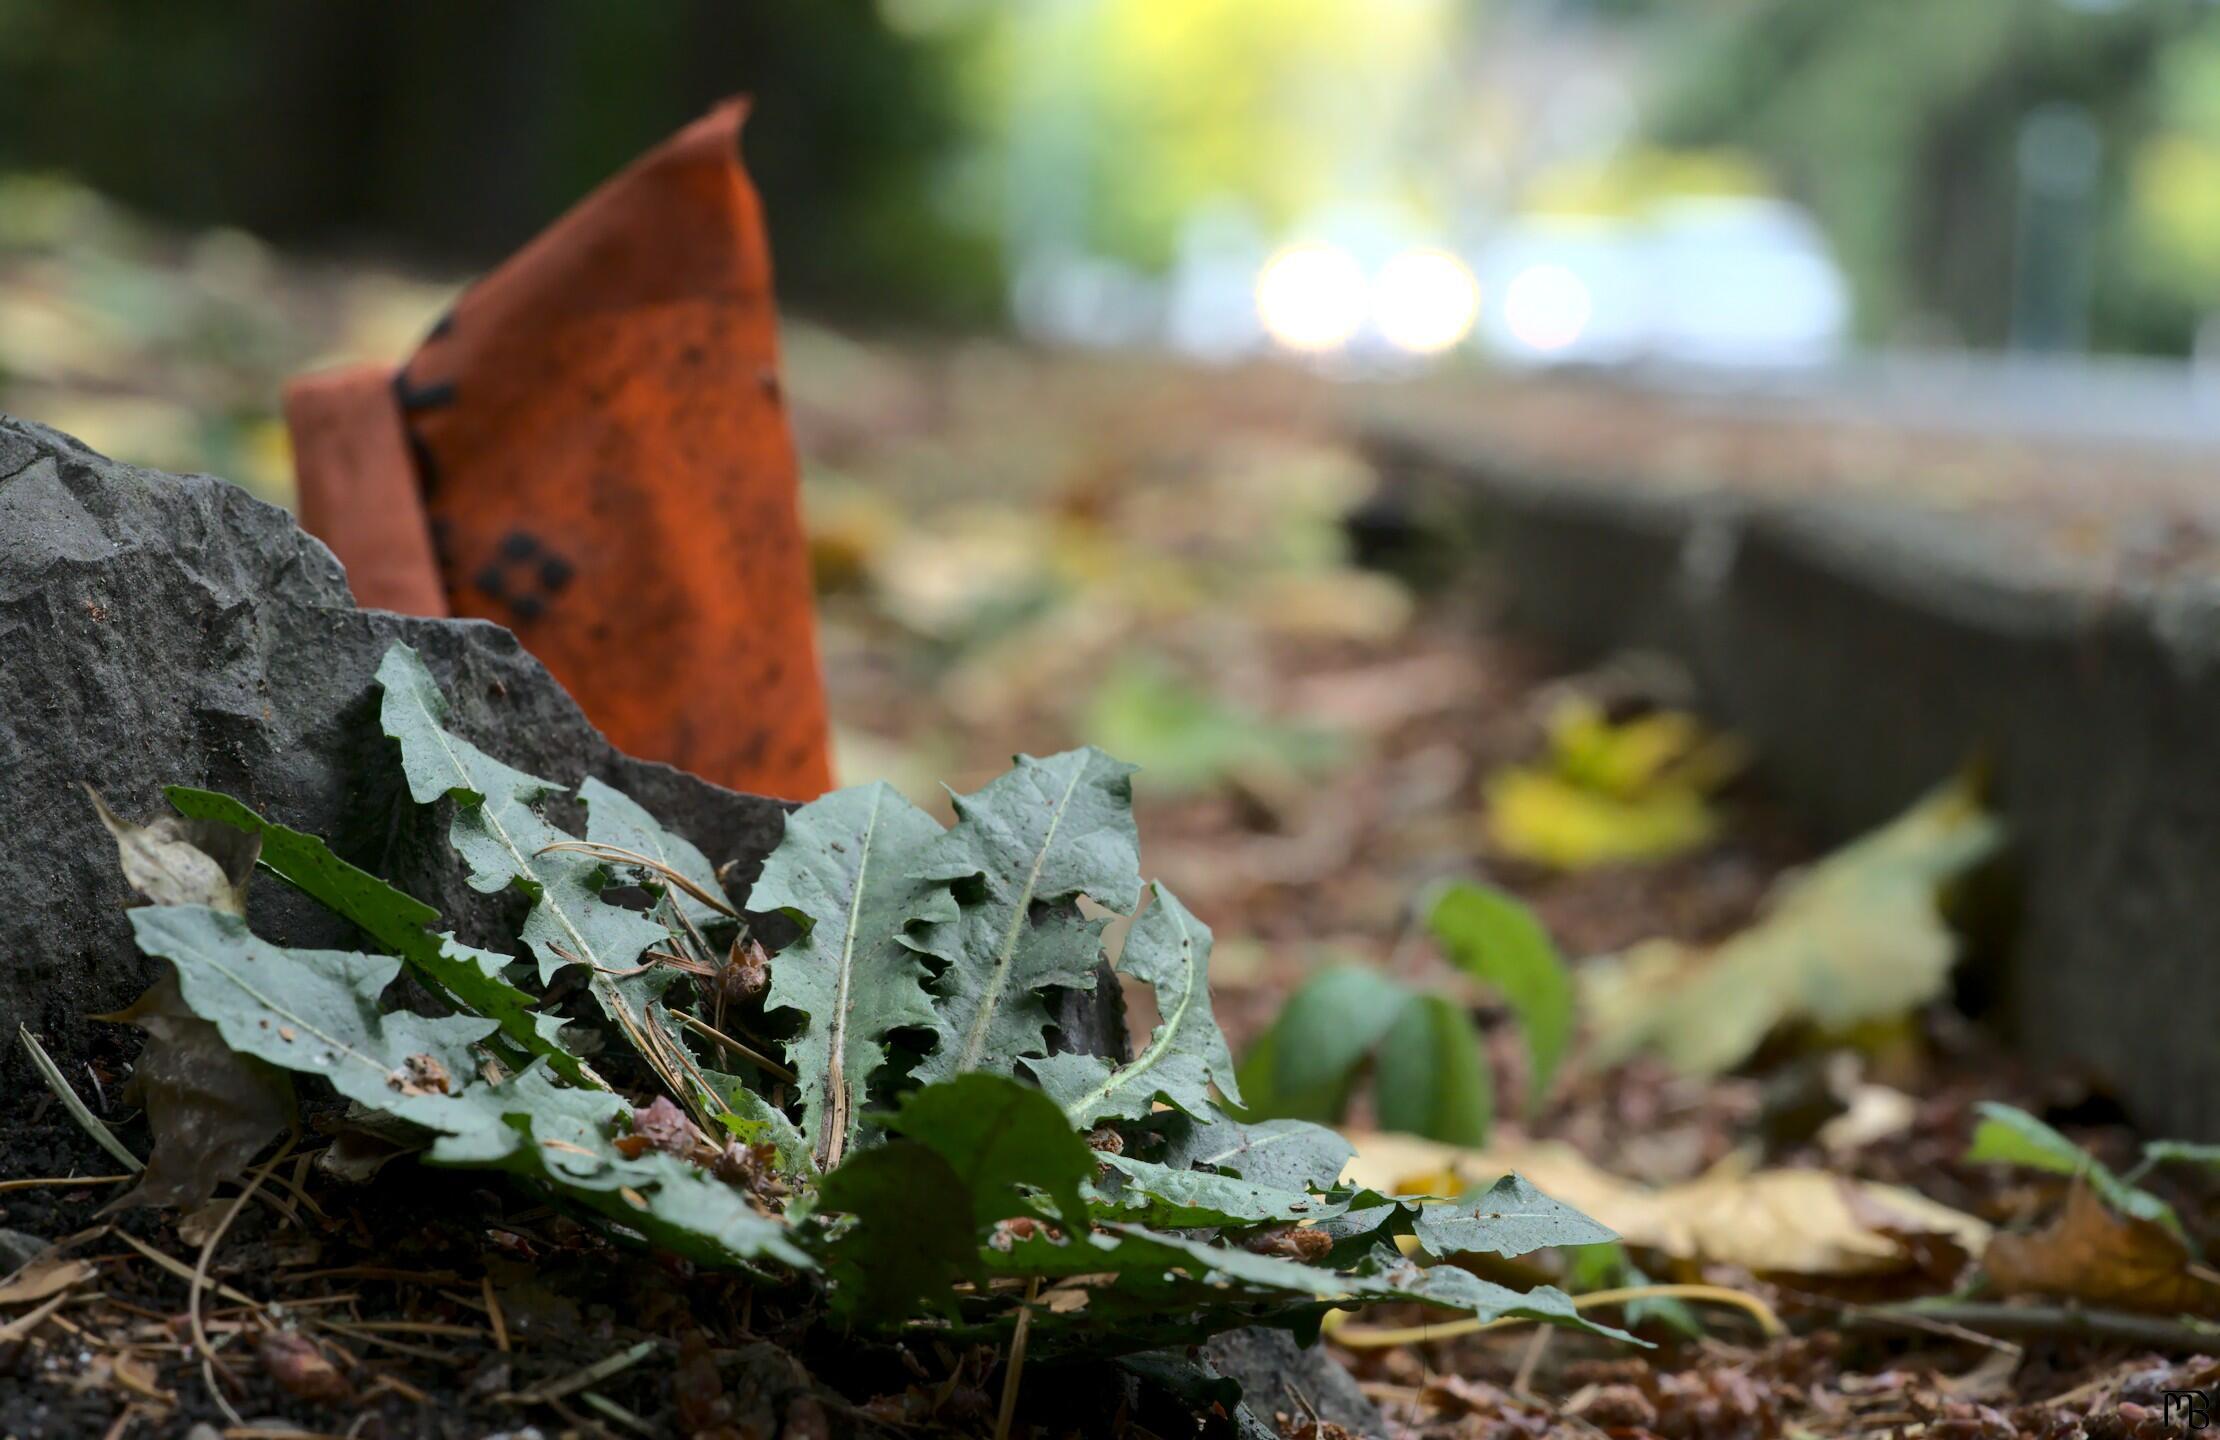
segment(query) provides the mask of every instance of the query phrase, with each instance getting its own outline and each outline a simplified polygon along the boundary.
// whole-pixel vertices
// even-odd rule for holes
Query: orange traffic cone
[[[826,709],[817,655],[809,563],[798,511],[796,464],[779,386],[774,299],[758,200],[738,160],[744,102],[726,102],[621,172],[468,291],[399,373],[367,366],[295,380],[286,392],[304,526],[333,547],[364,606],[492,619],[512,628],[617,746],[738,789],[807,800],[830,786]]]

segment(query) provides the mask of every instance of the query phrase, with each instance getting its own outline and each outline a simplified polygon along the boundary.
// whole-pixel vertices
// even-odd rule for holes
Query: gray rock
[[[0,803],[7,899],[0,911],[0,1019],[28,1024],[65,1066],[117,1030],[86,1018],[125,1006],[149,983],[149,966],[131,944],[114,852],[80,786],[90,782],[126,817],[166,814],[161,788],[175,782],[232,792],[277,821],[326,836],[343,856],[417,893],[474,941],[511,948],[521,897],[476,894],[443,843],[445,817],[406,803],[395,751],[379,730],[374,670],[390,643],[403,640],[419,650],[454,704],[454,730],[515,766],[569,785],[593,774],[631,795],[719,863],[740,861],[731,878],[744,887],[782,831],[781,802],[733,792],[614,750],[540,664],[504,629],[481,621],[423,619],[355,608],[339,563],[284,513],[213,477],[172,475],[116,463],[45,427],[0,416]],[[357,944],[347,925],[272,883],[255,889],[251,917],[263,935],[298,946]],[[29,1073],[12,1042],[2,1071],[13,1081]]]
[[[1253,1328],[1217,1335],[1203,1345],[1203,1358],[1214,1371],[1240,1384],[1243,1394],[1241,1408],[1265,1434],[1283,1434],[1274,1417],[1283,1413],[1301,1421],[1313,1410],[1320,1420],[1340,1425],[1356,1436],[1384,1436],[1388,1431],[1382,1416],[1354,1379],[1319,1344],[1304,1348],[1285,1330]]]

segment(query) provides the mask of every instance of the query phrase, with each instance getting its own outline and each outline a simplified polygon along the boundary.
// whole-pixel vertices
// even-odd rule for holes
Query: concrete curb
[[[1978,753],[1991,764],[2022,877],[2018,943],[2000,987],[2005,1019],[2038,1063],[2086,1073],[2158,1134],[2220,1140],[2220,1049],[2209,1042],[2220,1013],[2220,589],[2207,580],[2123,584],[2016,532],[2009,519],[1926,510],[1903,498],[1810,498],[1676,491],[1633,479],[1561,475],[1452,439],[1395,429],[1369,435],[1366,448],[1388,482],[1467,510],[1508,576],[1512,621],[1584,654],[1628,646],[1665,650],[1690,665],[1715,716],[1753,741],[1768,782],[1827,832],[1844,836],[1887,818]]]

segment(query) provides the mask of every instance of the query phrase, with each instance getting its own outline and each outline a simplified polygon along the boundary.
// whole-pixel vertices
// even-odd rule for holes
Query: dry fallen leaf
[[[154,984],[124,1012],[94,1018],[135,1025],[149,1036],[124,1095],[145,1108],[156,1140],[140,1183],[105,1208],[110,1211],[140,1206],[194,1207],[207,1201],[221,1183],[236,1177],[264,1144],[294,1121],[291,1080],[282,1071],[231,1049],[214,1024],[199,1017],[185,1004],[174,968],[164,963]]]
[[[294,1332],[276,1331],[263,1333],[256,1342],[257,1355],[265,1372],[279,1388],[299,1400],[328,1404],[344,1402],[354,1397],[351,1384],[311,1340]]]
[[[1802,1021],[1832,1032],[1905,1014],[1941,993],[1957,954],[1957,941],[1938,911],[1938,890],[1996,852],[2001,829],[1980,803],[1972,781],[1962,779],[1922,801],[1894,821],[1777,883],[1758,922],[1713,948],[1653,940],[1583,969],[1583,995],[1598,1066],[1650,1049],[1690,1074],[1717,1074],[1742,1063],[1777,1026]]]
[[[100,819],[116,841],[124,878],[135,891],[158,905],[204,905],[233,914],[244,914],[245,893],[260,847],[259,835],[216,822],[167,816],[144,826],[117,816],[95,789],[84,787]]]
[[[1618,1232],[1626,1244],[1681,1260],[1735,1264],[1756,1272],[1804,1275],[1873,1275],[1934,1268],[1938,1241],[1974,1257],[1990,1242],[1987,1224],[1899,1187],[1850,1180],[1819,1170],[1779,1169],[1746,1173],[1726,1164],[1691,1182],[1654,1189],[1608,1174],[1561,1142],[1536,1142],[1467,1150],[1405,1135],[1351,1135],[1358,1152],[1347,1175],[1356,1183],[1399,1193],[1461,1193],[1515,1171],[1547,1194]]]
[[[18,1305],[46,1299],[91,1278],[96,1272],[96,1267],[88,1261],[44,1255],[31,1260],[0,1284],[0,1306]]]
[[[416,1054],[405,1057],[402,1065],[388,1075],[388,1084],[404,1095],[448,1094],[451,1090],[451,1078],[439,1060],[430,1054]]]
[[[1997,1235],[1986,1253],[1983,1270],[2002,1293],[2054,1295],[2097,1305],[2171,1314],[2220,1312],[2220,1276],[2194,1263],[2180,1241],[2158,1224],[2121,1214],[2108,1207],[2088,1185],[2074,1184],[2063,1211],[2053,1223],[2034,1233]]]

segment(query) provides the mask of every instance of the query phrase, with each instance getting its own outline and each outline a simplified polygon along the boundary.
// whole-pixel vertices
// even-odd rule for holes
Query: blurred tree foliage
[[[2101,349],[2183,350],[2203,314],[2220,307],[2220,16],[2203,0],[2123,0],[2103,5],[2052,0],[1861,0],[1851,3],[1768,0],[1712,9],[1719,32],[1680,71],[1655,116],[1655,133],[1669,142],[1737,145],[1762,158],[1786,189],[1813,207],[1853,277],[1869,337],[1999,343],[2007,336],[2020,183],[2016,159],[2021,124],[2037,107],[2061,101],[2082,109],[2103,141],[2095,216],[2092,338]]]
[[[933,200],[937,166],[958,121],[942,61],[926,43],[889,31],[874,0],[676,0],[644,5],[592,0],[314,0],[0,0],[0,168],[62,169],[132,204],[182,224],[232,223],[285,243],[355,245],[484,265],[520,243],[593,184],[724,95],[748,91],[757,100],[744,145],[750,170],[765,196],[782,291],[820,309],[984,314],[1000,296],[990,245],[950,224]]]
[[[1117,0],[999,7],[946,0],[971,12],[960,71],[992,163],[1005,174],[1003,194],[979,197],[981,211],[1001,210],[1003,233],[1012,252],[1066,245],[1156,269],[1171,261],[1183,222],[1208,206],[1231,206],[1271,235],[1332,205],[1421,212],[1440,208],[1446,141],[1457,101],[1447,64],[1459,39],[1463,6],[1456,0]]]

